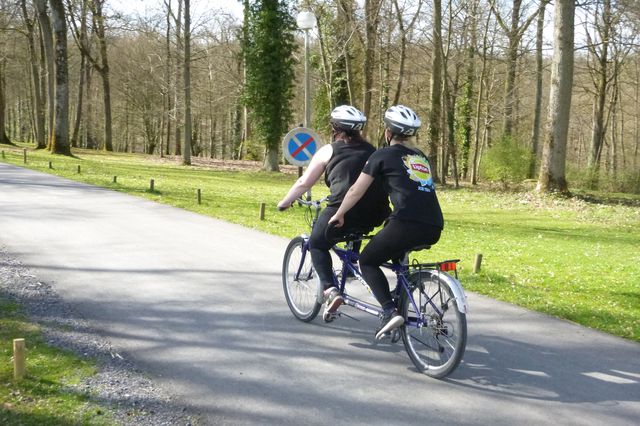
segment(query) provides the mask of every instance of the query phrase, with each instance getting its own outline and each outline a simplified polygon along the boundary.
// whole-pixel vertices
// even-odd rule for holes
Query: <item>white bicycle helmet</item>
[[[395,134],[406,136],[414,136],[421,125],[421,121],[412,109],[402,105],[396,105],[389,108],[385,113],[384,118],[384,122],[394,135]]]
[[[354,130],[362,130],[367,121],[366,116],[355,107],[347,105],[342,105],[337,107],[331,112],[330,121],[334,129],[347,131]]]

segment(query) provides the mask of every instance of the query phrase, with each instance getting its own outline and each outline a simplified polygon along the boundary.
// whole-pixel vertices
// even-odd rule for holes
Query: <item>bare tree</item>
[[[553,191],[568,192],[568,187],[565,174],[567,142],[572,94],[574,58],[574,32],[575,4],[574,0],[556,0],[554,23],[554,53],[552,62],[549,113],[541,166],[538,182],[536,189],[539,192],[549,192]]]
[[[38,65],[38,58],[36,48],[36,35],[34,23],[27,9],[26,0],[21,0],[20,4],[24,22],[27,29],[26,35],[28,44],[32,82],[33,103],[35,127],[34,125],[36,144],[36,149],[42,149],[46,148],[45,122],[45,107],[40,82],[40,71]]]
[[[5,88],[6,84],[5,73],[5,59],[0,57],[0,144],[13,145],[6,132],[6,124],[5,120],[6,114],[6,103]]]
[[[55,101],[55,130],[51,150],[53,154],[71,155],[69,136],[69,95],[68,72],[67,31],[67,27],[65,15],[65,10],[62,0],[50,0],[54,33],[55,47],[55,74],[56,78]]]
[[[44,61],[46,65],[47,98],[48,112],[48,137],[47,146],[51,148],[53,136],[54,124],[54,105],[55,93],[54,89],[55,83],[55,76],[54,65],[55,63],[53,45],[53,37],[50,20],[47,9],[47,0],[33,0],[37,10],[37,16],[40,28],[42,45],[44,50]]]
[[[531,160],[529,170],[529,178],[533,178],[535,174],[537,160],[539,148],[540,131],[542,111],[543,83],[543,39],[545,11],[546,7],[550,0],[542,0],[539,7],[538,12],[536,36],[536,79],[535,102],[531,141]]]
[[[432,31],[433,53],[430,89],[431,97],[428,132],[429,135],[428,150],[429,161],[431,165],[434,176],[434,180],[439,181],[438,170],[438,148],[440,140],[441,130],[441,101],[442,79],[442,11],[441,0],[433,0],[433,27]]]
[[[183,156],[183,165],[191,165],[191,153],[192,131],[191,94],[191,71],[190,67],[191,57],[191,29],[190,0],[184,0],[184,59],[184,75],[184,104],[185,109],[184,114],[184,130],[185,140]]]
[[[511,10],[511,20],[509,25],[507,25],[495,5],[495,0],[488,0],[499,24],[506,34],[508,39],[507,58],[507,68],[505,85],[504,120],[504,136],[510,136],[513,134],[514,112],[516,100],[515,86],[519,53],[518,49],[523,35],[538,13],[533,13],[521,24],[522,6],[523,0],[513,0],[513,6]]]

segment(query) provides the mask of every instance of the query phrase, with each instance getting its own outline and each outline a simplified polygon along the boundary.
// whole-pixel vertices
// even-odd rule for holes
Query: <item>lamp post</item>
[[[297,24],[299,28],[305,32],[305,43],[304,45],[305,49],[304,54],[305,60],[304,73],[305,71],[304,84],[305,115],[304,124],[305,127],[309,127],[311,119],[310,87],[309,68],[309,31],[314,27],[316,20],[315,16],[311,11],[303,10],[297,15]]]

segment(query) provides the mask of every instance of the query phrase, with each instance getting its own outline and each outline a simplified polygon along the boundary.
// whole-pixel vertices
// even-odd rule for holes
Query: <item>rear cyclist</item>
[[[358,202],[353,204],[352,208],[344,218],[344,226],[338,229],[328,226],[329,219],[336,213],[348,190],[358,177],[367,160],[376,149],[362,137],[360,132],[366,123],[366,118],[359,110],[352,106],[343,105],[335,108],[331,114],[330,121],[332,128],[332,143],[324,146],[314,155],[306,171],[293,185],[287,194],[278,204],[280,211],[288,208],[295,200],[312,187],[324,172],[325,182],[330,190],[327,207],[322,211],[312,231],[310,238],[310,250],[313,264],[324,287],[325,307],[322,319],[328,322],[332,321],[339,306],[343,303],[343,299],[334,283],[332,259],[329,251],[340,238],[357,230],[371,230],[382,223],[390,212],[387,195],[383,189],[380,181],[372,181],[367,190],[363,192]]]
[[[385,140],[389,146],[379,150],[372,155],[355,183],[349,190],[335,215],[330,219],[330,223],[340,228],[345,222],[345,216],[367,191],[371,184],[381,177],[385,189],[389,195],[394,208],[386,226],[371,239],[361,254],[359,261],[363,276],[384,311],[381,320],[381,325],[376,334],[377,339],[403,324],[404,320],[398,313],[390,293],[388,281],[379,266],[386,261],[400,257],[405,251],[420,245],[432,245],[438,241],[444,224],[441,210],[436,194],[430,165],[425,155],[412,146],[410,138],[415,135],[421,123],[414,111],[402,105],[390,107],[385,113]]]

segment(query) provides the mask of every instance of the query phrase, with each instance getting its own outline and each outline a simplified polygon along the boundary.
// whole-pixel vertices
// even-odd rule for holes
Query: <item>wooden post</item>
[[[473,273],[477,273],[480,272],[482,260],[483,255],[481,254],[476,254],[473,270]]]
[[[49,169],[53,169],[52,164],[51,160],[50,162],[49,160]]]
[[[14,380],[22,380],[24,377],[26,372],[25,353],[25,339],[22,338],[18,339],[13,339],[13,352],[14,374]]]
[[[113,183],[117,183],[117,176],[113,176]]]
[[[3,149],[2,152],[2,158],[5,159],[6,157],[5,158],[5,153]]]
[[[25,149],[27,148],[23,149],[23,156],[24,164],[28,163],[27,162],[27,149]]]
[[[266,205],[264,202],[260,204],[260,211],[259,218],[260,220],[264,220],[265,216],[265,211]]]
[[[150,179],[150,192],[154,192],[154,179]]]
[[[197,190],[197,202],[200,206],[201,202],[201,190],[199,187]]]
[[[80,174],[81,172],[81,167],[79,164],[77,167],[77,173]]]

